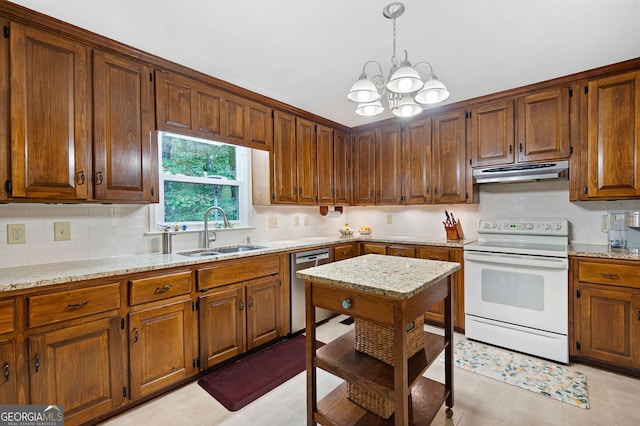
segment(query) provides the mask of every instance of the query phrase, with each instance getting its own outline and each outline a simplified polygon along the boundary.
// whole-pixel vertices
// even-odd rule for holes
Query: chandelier
[[[405,8],[403,4],[398,2],[389,4],[383,8],[383,16],[393,21],[393,54],[391,60],[390,78],[386,82],[380,63],[371,59],[364,64],[362,73],[347,95],[348,99],[358,104],[356,108],[356,114],[363,116],[372,116],[380,114],[385,110],[381,102],[382,97],[386,91],[389,107],[394,115],[401,117],[408,117],[416,115],[423,111],[423,105],[435,104],[446,100],[450,94],[445,85],[437,79],[430,64],[426,62],[419,62],[413,67],[408,59],[408,53],[404,49],[400,63],[396,55],[396,19],[404,13]],[[420,66],[426,66],[430,70],[427,78],[423,80],[417,69]],[[377,65],[376,74],[369,78],[365,70],[369,64]]]

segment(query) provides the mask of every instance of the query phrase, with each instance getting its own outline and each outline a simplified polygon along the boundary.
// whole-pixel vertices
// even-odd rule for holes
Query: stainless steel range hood
[[[529,164],[523,164],[484,168],[480,169],[473,169],[473,176],[476,183],[510,183],[532,181],[536,181],[544,179],[551,179],[568,178],[569,161],[556,161],[552,162]]]

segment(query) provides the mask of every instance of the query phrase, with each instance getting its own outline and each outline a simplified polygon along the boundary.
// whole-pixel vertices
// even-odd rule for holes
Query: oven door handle
[[[504,264],[520,266],[526,266],[550,269],[568,269],[568,260],[565,258],[556,258],[511,254],[491,253],[482,253],[466,251],[464,254],[465,261],[471,261],[483,263]]]

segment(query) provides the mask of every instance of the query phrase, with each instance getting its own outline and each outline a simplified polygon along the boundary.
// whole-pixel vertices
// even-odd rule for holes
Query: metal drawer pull
[[[352,305],[351,301],[348,299],[346,299],[341,302],[343,308],[346,309],[350,309]]]
[[[75,309],[83,307],[89,304],[91,302],[89,301],[85,301],[81,302],[70,304],[66,307],[69,309]]]
[[[36,354],[35,357],[35,362],[34,364],[36,374],[39,370],[40,364],[39,354]]]
[[[139,333],[137,328],[134,328],[134,343],[137,342],[138,342],[139,338]]]
[[[409,331],[413,329],[414,329],[415,325],[415,322],[411,322],[411,323],[407,325],[406,330]]]
[[[155,291],[155,293],[162,293],[166,292],[172,288],[172,286],[170,285],[164,285],[166,286],[156,288]]]
[[[9,364],[7,363],[5,363],[4,370],[5,381],[9,381],[10,372],[9,369]]]
[[[615,279],[619,279],[619,276],[617,274],[613,274],[603,273],[600,275],[604,277],[604,278]]]

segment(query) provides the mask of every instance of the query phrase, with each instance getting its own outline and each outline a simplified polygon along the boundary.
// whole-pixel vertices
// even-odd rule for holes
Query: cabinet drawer
[[[31,327],[68,320],[120,308],[120,283],[112,283],[94,287],[34,296],[27,297],[29,326]]]
[[[191,292],[191,272],[185,271],[172,274],[151,277],[132,280],[129,281],[129,286],[130,304],[134,305],[158,300],[189,293]]]
[[[357,255],[357,246],[354,242],[350,244],[347,244],[334,247],[334,261],[343,260]]]
[[[582,282],[587,282],[604,284],[635,288],[640,288],[640,268],[634,265],[612,264],[600,263],[580,262],[578,269],[578,280]]]
[[[363,243],[362,246],[362,253],[365,254],[377,254],[386,255],[387,253],[387,246],[384,244],[367,243]]]
[[[251,279],[274,274],[280,273],[280,260],[278,255],[264,256],[235,261],[196,270],[197,278],[197,287],[200,292],[210,288],[222,285],[245,281]]]
[[[415,257],[415,247],[410,247],[398,245],[390,245],[387,250],[387,254],[391,256],[408,257],[412,258]]]
[[[450,261],[450,252],[448,249],[436,248],[428,247],[430,248],[423,247],[417,248],[417,257],[423,259],[443,261]]]
[[[391,302],[386,302],[382,300],[380,295],[366,293],[337,287],[314,283],[312,289],[312,301],[314,305],[334,312],[349,315],[381,324],[389,326],[393,326],[393,306]],[[349,306],[345,308],[342,301],[349,301]]]
[[[15,301],[12,299],[8,300],[0,301],[0,334],[15,331]]]

